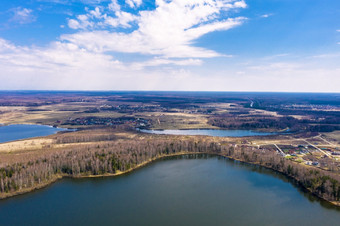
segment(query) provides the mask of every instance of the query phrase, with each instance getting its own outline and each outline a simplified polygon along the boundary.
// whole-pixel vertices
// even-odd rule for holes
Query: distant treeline
[[[208,123],[214,126],[227,129],[270,129],[281,130],[289,127],[291,131],[317,132],[331,132],[335,130],[340,130],[340,117],[331,117],[307,119],[299,120],[293,117],[287,116],[282,117],[260,116],[253,116],[255,115],[247,116],[236,116],[233,114],[224,114],[226,115],[215,116],[209,117]]]
[[[268,128],[280,130],[288,127],[292,130],[296,130],[299,129],[299,124],[298,120],[292,117],[284,117],[276,118],[278,117],[254,116],[248,116],[244,117],[236,116],[232,114],[210,117],[208,121],[209,124],[222,128],[231,129],[270,129]]]
[[[118,140],[98,142],[97,144],[79,145],[70,147],[66,146],[59,150],[50,152],[46,150],[46,152],[38,157],[33,156],[25,158],[25,160],[0,168],[0,198],[13,194],[34,189],[45,183],[52,181],[59,176],[66,176],[75,177],[95,175],[112,174],[129,170],[154,158],[179,153],[205,153],[216,154],[251,163],[267,167],[283,173],[297,180],[301,185],[320,197],[330,201],[340,201],[340,177],[336,174],[315,168],[310,168],[287,160],[271,150],[263,149],[258,149],[254,147],[236,145],[227,143],[223,144],[207,139],[198,140],[193,138],[167,138],[163,136],[157,136],[157,139],[150,139]],[[57,140],[57,143],[71,142],[67,140]]]

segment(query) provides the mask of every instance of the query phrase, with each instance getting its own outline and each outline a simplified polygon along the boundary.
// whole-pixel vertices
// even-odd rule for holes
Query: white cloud
[[[271,13],[269,14],[264,14],[259,17],[263,18],[267,18],[272,16],[275,15]]]
[[[135,8],[140,6],[142,4],[142,0],[126,0],[126,2],[131,8]]]
[[[91,13],[69,20],[69,26],[74,29],[93,29],[69,35],[62,35],[62,40],[73,43],[90,51],[103,52],[112,51],[130,53],[137,53],[178,58],[205,58],[221,56],[221,54],[211,50],[193,46],[195,40],[208,33],[221,30],[227,30],[242,24],[246,18],[241,17],[225,19],[220,17],[220,12],[246,7],[246,2],[237,0],[175,0],[171,1],[163,0],[156,0],[156,9],[152,11],[139,11],[138,15],[122,11],[116,1],[112,1],[109,6],[109,10],[114,10],[114,16],[106,14],[99,16],[99,9],[97,18],[102,18],[102,20],[93,20],[93,16]],[[105,26],[128,28],[132,26],[131,23],[136,23],[136,29],[130,33],[114,32],[110,32],[105,29]],[[142,1],[134,1],[138,5]]]
[[[0,64],[7,67],[10,66],[19,70],[34,70],[38,69],[43,70],[58,70],[64,67],[71,68],[87,68],[91,67],[96,68],[102,66],[109,66],[115,68],[122,68],[121,62],[114,60],[112,56],[96,53],[86,51],[73,44],[69,43],[53,42],[48,48],[28,47],[15,46],[15,45],[5,40],[0,39]]]
[[[134,15],[130,13],[121,11],[116,11],[115,14],[116,17],[115,18],[110,16],[105,15],[103,16],[104,20],[105,21],[101,24],[104,25],[108,25],[113,27],[117,27],[120,26],[124,28],[128,28],[132,26],[131,25],[130,23],[137,20],[137,17]]]
[[[119,4],[117,0],[112,0],[110,4],[108,6],[109,10],[114,11],[119,11],[121,9]]]
[[[33,22],[37,19],[36,18],[33,14],[33,11],[30,9],[19,7],[12,9],[13,15],[11,19],[10,20],[17,23],[24,24]]]
[[[130,53],[138,53],[152,55],[158,55],[166,57],[183,58],[208,58],[222,56],[222,55],[214,51],[198,47],[192,46],[193,41],[207,33],[219,30],[226,30],[242,24],[245,18],[236,18],[204,25],[198,27],[185,29],[180,26],[162,26],[161,22],[154,21],[152,24],[143,23],[140,29],[128,34],[120,33],[112,33],[105,31],[80,32],[72,35],[63,35],[61,39],[75,44],[90,51],[101,52],[107,52],[112,51]]]
[[[80,2],[87,5],[97,5],[104,2],[108,2],[110,0],[36,0],[34,1],[43,2],[48,2],[58,4],[65,4],[63,5],[70,4],[76,2]]]
[[[19,46],[4,40],[0,38],[0,67],[2,71],[0,79],[7,82],[0,84],[0,89],[35,89],[39,88],[56,89],[183,89],[177,85],[183,81],[194,81],[196,75],[188,68],[203,64],[202,58],[209,58],[225,55],[215,51],[194,45],[195,41],[202,36],[211,32],[231,29],[242,24],[247,19],[242,17],[230,18],[221,17],[227,12],[231,15],[230,11],[246,7],[245,1],[240,0],[156,0],[156,9],[134,13],[124,11],[116,0],[111,0],[106,7],[95,7],[91,9],[86,9],[86,13],[68,19],[68,26],[76,31],[72,34],[64,34],[56,41],[45,47],[29,46]],[[142,59],[122,62],[114,57],[118,52],[142,55]],[[135,9],[141,5],[143,1],[133,1]],[[186,89],[194,89],[200,85],[196,84]],[[26,11],[27,15],[31,15],[33,11]],[[126,33],[123,28],[130,28]]]
[[[234,3],[234,7],[237,8],[246,8],[247,7],[247,3],[246,5],[245,1],[241,0],[243,1],[238,1]]]
[[[146,67],[153,67],[161,65],[177,65],[181,66],[196,65],[196,66],[202,64],[202,60],[198,59],[193,59],[177,60],[173,60],[162,58],[155,58],[153,59],[148,61],[142,62],[133,63],[131,66],[132,69],[139,70],[143,69]]]
[[[75,29],[74,34],[64,34],[58,40],[45,47],[27,46],[19,46],[0,38],[0,89],[32,89],[123,90],[174,90],[253,91],[316,91],[339,92],[340,74],[338,53],[321,54],[313,57],[302,57],[285,54],[280,54],[264,58],[248,59],[242,59],[247,63],[235,65],[235,61],[230,62],[224,58],[218,59],[224,63],[219,65],[216,60],[211,64],[204,63],[202,59],[220,56],[224,54],[199,46],[194,42],[204,35],[212,32],[231,29],[242,24],[247,19],[242,17],[225,18],[225,14],[231,16],[234,11],[247,7],[243,0],[156,0],[156,9],[148,11],[137,11],[143,1],[132,1],[134,9],[128,12],[123,10],[130,4],[120,6],[116,0],[107,1],[107,7],[95,7],[87,10],[85,14],[76,16],[68,20],[68,27]],[[131,59],[127,62],[119,61],[114,55],[130,56],[131,52]],[[32,11],[21,9],[21,16],[32,15]],[[87,0],[88,5],[99,1]],[[237,62],[242,63],[241,55]],[[193,67],[203,64],[205,67]]]
[[[155,58],[142,62],[123,63],[108,55],[102,53],[90,52],[71,43],[53,42],[46,48],[17,46],[0,38],[0,66],[1,70],[0,77],[0,89],[57,89],[66,90],[70,89],[83,90],[181,90],[230,91],[268,91],[339,92],[340,75],[340,69],[338,65],[339,58],[311,58],[305,59],[301,58],[293,61],[277,59],[258,59],[241,66],[226,62],[224,66],[205,65],[204,69],[208,71],[195,72],[191,67],[184,69],[182,65],[199,65],[204,62],[198,59],[177,59]]]
[[[90,28],[95,26],[95,23],[91,21],[91,17],[95,17],[94,16],[90,11],[90,14],[88,15],[79,15],[78,14],[77,19],[69,19],[68,22],[68,26],[73,29],[85,29]]]
[[[121,27],[126,28],[131,27],[130,23],[137,20],[137,16],[127,12],[121,11],[118,2],[114,0],[108,5],[108,9],[112,15],[107,15],[102,8],[96,6],[94,10],[87,10],[88,14],[79,15],[74,19],[69,19],[68,22],[69,27],[76,30],[79,29],[85,30],[94,29],[105,29],[109,27]]]
[[[98,18],[98,19],[102,17],[101,10],[99,7],[95,7],[95,9],[90,11],[90,13],[94,18]]]
[[[87,4],[93,5],[97,5],[103,2],[107,2],[109,0],[80,0],[82,3]]]
[[[312,56],[312,58],[336,58],[340,57],[340,53],[328,53],[326,54],[321,54]],[[340,44],[339,42],[338,44]]]
[[[68,20],[68,26],[73,29],[79,29],[80,28],[80,24],[77,20],[73,19],[69,19],[71,20]]]
[[[258,65],[247,67],[252,70],[262,71],[280,71],[278,70],[293,71],[299,69],[300,65],[301,64],[288,62],[271,62],[271,63],[260,65]]]
[[[175,0],[171,1],[161,0],[156,1],[157,8],[152,11],[141,11],[137,14],[132,14],[121,10],[117,1],[113,0],[108,4],[108,8],[96,7],[92,10],[86,9],[87,13],[68,20],[68,27],[75,29],[83,29],[73,34],[61,35],[60,41],[52,42],[48,47],[20,47],[0,39],[0,64],[5,65],[19,71],[50,70],[63,70],[67,68],[77,68],[81,71],[85,68],[102,66],[110,71],[119,70],[141,70],[146,67],[154,67],[162,65],[174,66],[199,65],[203,63],[200,58],[223,56],[214,51],[200,47],[193,46],[194,41],[207,33],[222,30],[227,30],[241,24],[246,19],[241,17],[225,19],[218,17],[221,12],[245,6],[244,1],[234,0]],[[122,63],[113,57],[115,52],[144,54],[153,57],[149,60],[143,60],[138,62]],[[103,24],[108,23],[112,26],[129,27],[133,20],[139,25],[131,33],[108,31]],[[22,10],[17,14],[24,17],[32,12],[28,10]],[[107,10],[115,14],[114,18],[107,14]],[[134,1],[136,5],[140,5],[143,1]]]

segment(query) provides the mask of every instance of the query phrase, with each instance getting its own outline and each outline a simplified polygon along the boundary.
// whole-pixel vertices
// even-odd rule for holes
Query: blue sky
[[[0,2],[0,77],[0,90],[19,89],[97,90],[194,90],[217,91],[278,91],[301,92],[340,92],[340,1],[333,0],[143,0],[5,0]]]

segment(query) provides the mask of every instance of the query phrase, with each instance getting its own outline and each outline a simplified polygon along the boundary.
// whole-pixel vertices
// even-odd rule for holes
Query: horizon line
[[[0,88],[0,92],[183,92],[192,93],[196,92],[215,93],[284,93],[309,94],[340,94],[340,90],[339,92],[325,92],[320,91],[318,92],[304,91],[298,92],[300,91],[218,91],[210,90],[212,91],[206,90],[61,90],[55,89],[57,90],[45,89],[31,89],[33,90],[28,89],[2,90]]]

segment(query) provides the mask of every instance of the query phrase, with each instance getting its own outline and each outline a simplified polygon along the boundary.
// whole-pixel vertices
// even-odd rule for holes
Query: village
[[[265,148],[274,151],[285,158],[295,162],[309,166],[317,167],[326,170],[339,171],[340,161],[340,147],[338,142],[331,142],[326,139],[322,134],[318,134],[318,135],[310,137],[304,138],[293,138],[285,140],[278,140],[274,142],[277,142],[272,144],[258,145],[258,149]],[[258,143],[252,142],[253,145]],[[264,143],[270,142],[269,140]]]

